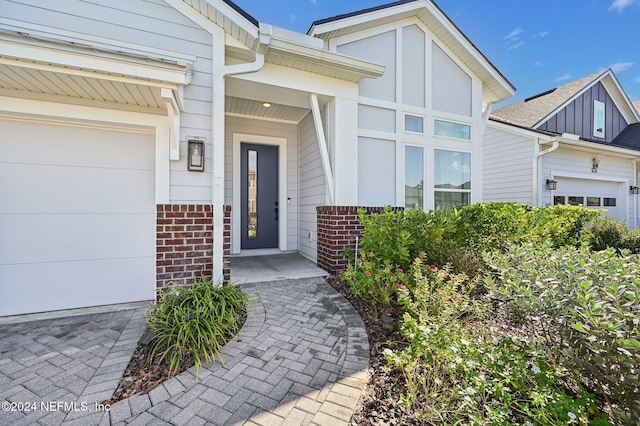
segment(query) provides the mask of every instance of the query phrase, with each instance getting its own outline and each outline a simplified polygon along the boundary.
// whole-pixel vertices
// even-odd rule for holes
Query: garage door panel
[[[130,169],[140,169],[153,170],[155,166],[155,157],[149,153],[148,146],[139,142],[154,138],[152,135],[66,126],[49,125],[38,123],[0,120],[0,134],[11,136],[0,138],[0,162],[23,164],[74,166],[81,165],[98,168],[102,167]]]
[[[84,260],[107,258],[143,257],[149,255],[150,248],[155,247],[155,215],[147,214],[109,214],[42,215],[38,214],[20,215],[0,215],[0,264],[30,263]]]
[[[153,299],[155,286],[155,238],[155,137],[149,134],[8,120],[0,119],[0,316]]]
[[[56,309],[65,309],[149,300],[155,298],[155,256],[143,259],[125,259],[99,260],[83,262],[63,262],[42,264],[36,269],[29,265],[20,265],[0,266],[0,315],[13,315],[28,312],[41,312]],[[35,291],[25,292],[24,283],[28,283]]]
[[[149,211],[149,206],[154,203],[154,193],[155,175],[153,171],[77,167],[45,166],[29,164],[0,164],[0,191],[2,198],[0,205],[0,213],[75,213],[79,212],[88,213],[110,212],[117,213],[141,213]]]

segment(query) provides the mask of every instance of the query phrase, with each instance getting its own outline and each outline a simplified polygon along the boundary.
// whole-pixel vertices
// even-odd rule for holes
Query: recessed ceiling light
[[[262,106],[266,108],[268,108],[272,106],[272,104],[268,102],[263,102]]]

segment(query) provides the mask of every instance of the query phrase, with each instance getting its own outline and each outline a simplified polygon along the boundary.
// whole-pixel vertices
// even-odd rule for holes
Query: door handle
[[[279,219],[279,208],[278,201],[276,201],[275,204],[275,220],[278,221]]]

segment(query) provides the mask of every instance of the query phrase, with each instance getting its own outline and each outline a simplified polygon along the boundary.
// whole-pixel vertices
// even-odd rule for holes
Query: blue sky
[[[640,0],[441,0],[435,0],[437,4],[517,89],[515,97],[499,106],[542,92],[604,69],[611,67],[632,101],[640,99]],[[313,21],[391,2],[390,0],[235,0],[237,4],[260,21],[306,34]]]

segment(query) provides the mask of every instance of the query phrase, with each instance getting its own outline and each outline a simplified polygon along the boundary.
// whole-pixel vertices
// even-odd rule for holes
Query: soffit
[[[28,93],[59,96],[125,105],[133,105],[154,108],[164,108],[166,100],[161,98],[161,89],[157,87],[113,80],[66,74],[64,71],[58,72],[28,68],[0,63],[0,89],[13,90]]]
[[[199,13],[225,30],[225,32],[233,37],[246,46],[252,49],[256,46],[259,40],[258,27],[257,22],[253,22],[245,16],[237,6],[235,8],[231,6],[226,2],[221,0],[183,0],[183,2],[191,7]]]
[[[259,118],[293,122],[298,123],[309,111],[309,109],[274,103],[271,102],[271,107],[267,107],[263,106],[263,101],[249,99],[229,96],[226,96],[225,103],[225,112],[231,114],[255,117]]]

